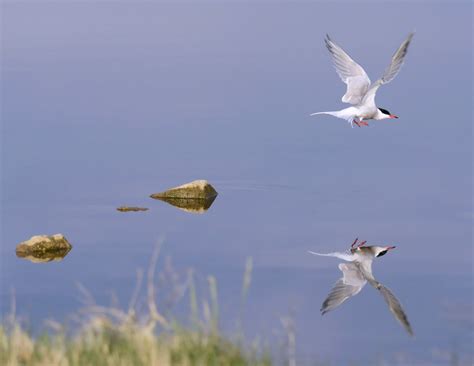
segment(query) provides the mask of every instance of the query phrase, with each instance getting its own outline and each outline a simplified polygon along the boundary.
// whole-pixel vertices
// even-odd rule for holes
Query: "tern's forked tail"
[[[331,115],[338,118],[344,119],[350,122],[352,122],[353,119],[357,117],[358,113],[358,109],[354,107],[350,107],[337,111],[332,111],[318,112],[311,114],[311,116],[315,115],[324,114]]]
[[[358,111],[355,107],[350,107],[339,111],[335,111],[317,112],[310,115],[312,116],[322,114],[332,115],[332,116],[346,120],[349,123],[353,126],[354,119],[357,117]]]
[[[318,115],[323,114],[331,115],[337,117],[341,118],[339,116],[339,112],[337,111],[327,111],[325,112],[318,112],[310,114],[310,116]]]
[[[353,254],[349,253],[338,252],[326,253],[317,253],[312,251],[308,251],[308,253],[319,256],[323,256],[334,257],[345,260],[346,261],[352,261],[355,259],[354,258]]]

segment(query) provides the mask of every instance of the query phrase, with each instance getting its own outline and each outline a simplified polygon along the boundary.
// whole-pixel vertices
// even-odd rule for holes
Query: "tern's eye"
[[[376,256],[379,257],[380,257],[386,254],[387,252],[387,250],[385,250],[381,252]]]

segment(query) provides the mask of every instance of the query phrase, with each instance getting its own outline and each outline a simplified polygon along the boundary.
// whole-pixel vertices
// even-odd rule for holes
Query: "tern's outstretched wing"
[[[327,34],[325,41],[327,48],[331,54],[336,70],[341,79],[347,86],[347,90],[345,94],[342,98],[342,102],[353,104],[359,104],[369,88],[371,81],[363,68],[358,64],[338,45],[332,41]]]
[[[390,310],[398,321],[403,325],[407,332],[411,335],[413,335],[413,331],[406,315],[400,303],[393,293],[386,287],[379,283],[378,289],[383,296],[385,300],[388,305]]]
[[[375,107],[375,95],[379,87],[384,84],[388,83],[394,79],[400,70],[402,66],[410,44],[413,37],[415,33],[410,33],[404,41],[397,50],[393,56],[390,65],[386,69],[382,77],[372,84],[365,95],[362,100],[362,104],[367,105],[371,105]]]
[[[390,65],[386,69],[381,79],[382,84],[386,84],[393,80],[400,70],[402,66],[410,44],[413,37],[415,33],[410,33],[404,41],[397,50],[393,56]]]
[[[321,312],[323,315],[327,312],[334,309],[343,303],[344,301],[360,292],[366,283],[366,280],[355,263],[339,263],[339,268],[343,273],[343,277],[337,281],[335,285],[322,305]]]

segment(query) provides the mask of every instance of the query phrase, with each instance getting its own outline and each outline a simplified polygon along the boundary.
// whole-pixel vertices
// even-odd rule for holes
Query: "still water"
[[[277,343],[282,337],[281,316],[291,316],[295,321],[297,360],[302,366],[316,359],[367,364],[383,359],[399,365],[445,365],[456,355],[464,365],[472,363],[472,201],[472,110],[470,106],[472,54],[463,44],[471,44],[470,5],[433,5],[430,12],[420,5],[356,6],[309,4],[203,4],[89,3],[2,4],[4,12],[2,65],[2,222],[0,302],[2,315],[8,313],[11,293],[14,289],[18,311],[37,329],[45,318],[65,319],[81,306],[77,283],[84,285],[105,306],[114,292],[124,307],[134,289],[136,268],[146,268],[157,241],[164,238],[158,271],[168,256],[179,273],[193,267],[201,283],[211,273],[218,281],[222,328],[232,333],[239,310],[240,289],[246,258],[253,257],[254,271],[244,313],[244,328],[249,339],[258,335]],[[312,112],[339,108],[343,87],[333,70],[321,40],[327,31],[361,62],[374,80],[405,35],[416,27],[417,33],[401,73],[391,85],[381,88],[376,101],[401,118],[353,130],[343,120],[309,117]],[[310,256],[308,250],[323,252],[347,249],[356,236],[372,244],[397,245],[397,249],[374,262],[374,275],[399,297],[413,325],[415,338],[408,337],[392,317],[379,293],[368,287],[337,309],[321,317],[319,307],[339,274],[337,259]],[[201,214],[190,213],[153,199],[148,195],[197,179],[207,179],[220,193],[209,209]],[[33,235],[63,233],[74,248],[61,262],[37,264],[16,258],[15,246]],[[358,12],[387,13],[399,21],[378,35],[371,28],[384,26],[383,18],[352,28],[350,18]],[[121,205],[148,207],[146,212],[117,212]],[[439,28],[440,20],[451,26]]]

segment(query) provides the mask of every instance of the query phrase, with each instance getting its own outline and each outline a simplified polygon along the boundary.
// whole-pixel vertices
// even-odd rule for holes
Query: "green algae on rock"
[[[36,263],[62,260],[69,252],[72,248],[72,246],[62,234],[56,234],[51,236],[43,235],[34,236],[28,240],[17,245],[16,252],[17,257],[24,258]]]
[[[150,209],[146,208],[130,206],[122,206],[117,208],[117,211],[124,212],[131,212],[146,211]]]
[[[205,180],[198,180],[176,187],[172,188],[160,193],[156,193],[151,195],[150,197],[156,199],[166,199],[170,198],[187,199],[195,199],[206,200],[214,198],[218,195],[217,191]]]

